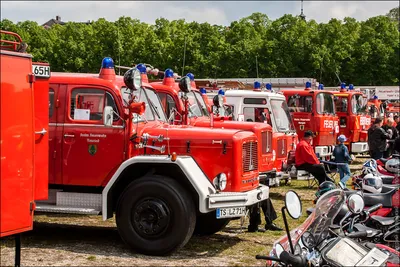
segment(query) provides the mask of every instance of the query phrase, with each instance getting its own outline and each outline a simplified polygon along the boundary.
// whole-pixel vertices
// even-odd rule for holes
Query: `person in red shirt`
[[[313,147],[311,146],[311,142],[314,136],[313,131],[308,130],[304,134],[303,140],[297,145],[295,153],[295,164],[297,170],[304,170],[310,173],[318,180],[319,184],[325,181],[329,181],[334,182],[332,179],[327,176],[324,166],[320,163],[319,159],[315,155]]]

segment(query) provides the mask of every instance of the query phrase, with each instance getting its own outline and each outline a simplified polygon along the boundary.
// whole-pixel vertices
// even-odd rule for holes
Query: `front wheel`
[[[196,226],[194,232],[194,234],[199,235],[211,235],[223,229],[230,221],[230,219],[217,219],[216,216],[216,212],[210,212],[208,213],[199,215],[197,218],[196,222]]]
[[[175,180],[163,176],[155,175],[143,177],[131,183],[122,194],[118,202],[116,213],[116,221],[118,230],[122,239],[131,247],[141,253],[151,255],[165,255],[184,246],[193,234],[196,220],[195,206],[188,192]]]

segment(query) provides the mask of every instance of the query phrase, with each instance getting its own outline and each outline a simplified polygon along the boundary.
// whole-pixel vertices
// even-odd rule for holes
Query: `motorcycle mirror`
[[[347,200],[347,205],[349,209],[352,213],[359,214],[364,208],[365,203],[361,195],[357,194],[353,194],[349,196]]]
[[[294,219],[299,219],[302,213],[302,208],[301,201],[299,197],[295,192],[290,190],[290,191],[287,192],[285,196],[285,204],[288,214]]]
[[[279,258],[280,258],[281,253],[284,251],[285,251],[285,250],[281,244],[279,243],[278,242],[275,246],[275,253],[278,259]]]

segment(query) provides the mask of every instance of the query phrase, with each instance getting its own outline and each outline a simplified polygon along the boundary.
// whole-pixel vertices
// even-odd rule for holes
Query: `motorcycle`
[[[398,184],[399,184],[400,180],[398,173],[390,172],[385,169],[385,164],[390,158],[388,159],[382,159],[376,160],[374,159],[370,159],[365,162],[362,167],[361,174],[357,175],[354,175],[352,179],[353,183],[353,185],[362,186],[362,181],[368,174],[372,174],[377,176],[381,178],[383,184],[394,186]]]
[[[347,198],[345,191],[340,189],[334,189],[324,194],[318,201],[315,209],[302,225],[289,232],[285,211],[294,219],[298,219],[301,215],[302,208],[300,199],[294,191],[287,192],[285,199],[285,205],[282,209],[282,214],[284,221],[287,234],[275,242],[272,250],[269,256],[256,255],[256,259],[266,259],[271,266],[293,265],[291,266],[321,266],[325,265],[332,266],[389,266],[394,263],[389,261],[392,258],[398,258],[398,252],[387,246],[376,246],[372,248],[360,244],[352,239],[359,236],[364,236],[364,232],[360,235],[360,232],[350,233],[343,231],[345,219],[340,226],[332,224],[333,220],[339,212],[347,199],[347,205],[352,215],[361,213],[364,208],[364,204],[361,196],[357,194],[353,194]],[[379,208],[380,205],[376,205],[368,211],[371,212]]]

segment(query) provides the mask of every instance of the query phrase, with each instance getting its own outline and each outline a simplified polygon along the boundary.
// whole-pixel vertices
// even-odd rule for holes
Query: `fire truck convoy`
[[[38,63],[32,63],[32,55],[25,53],[26,45],[17,34],[5,31],[0,31],[3,36],[7,36],[9,40],[1,40],[0,47],[0,72],[1,76],[0,91],[0,117],[1,125],[0,156],[1,160],[0,167],[1,174],[0,189],[0,237],[15,235],[16,239],[16,246],[15,263],[18,267],[20,263],[20,238],[19,233],[33,229],[33,216],[35,209],[35,200],[47,199],[48,187],[48,175],[47,171],[48,163],[48,104],[47,100],[48,90],[48,78],[50,74],[50,68],[48,64]]]
[[[191,78],[192,91],[184,96],[178,86],[173,77],[173,70],[166,69],[163,81],[155,81],[150,83],[152,87],[156,90],[161,100],[163,108],[172,124],[192,125],[198,127],[232,129],[238,129],[253,132],[261,142],[258,142],[258,147],[250,147],[254,152],[258,154],[258,158],[259,180],[268,180],[270,186],[274,184],[275,180],[276,172],[273,168],[273,156],[271,147],[272,141],[272,129],[270,125],[258,123],[245,123],[217,118],[209,114],[209,109],[196,86],[194,79],[194,75],[190,73],[187,76]],[[147,74],[144,68],[142,76]]]

